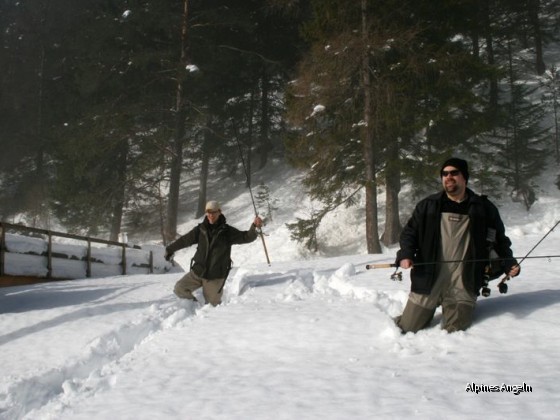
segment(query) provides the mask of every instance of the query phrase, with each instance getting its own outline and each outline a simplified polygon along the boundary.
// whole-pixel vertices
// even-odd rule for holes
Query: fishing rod
[[[252,203],[256,217],[258,217],[258,211],[255,202],[251,186],[250,178],[248,170],[245,161],[242,148],[237,136],[235,138],[238,148],[240,157],[244,170],[246,177],[247,182],[247,186],[249,190]],[[263,246],[268,265],[270,266],[271,264],[267,248],[262,230],[260,227],[257,227],[257,231],[261,239]]]
[[[453,260],[448,260],[431,262],[415,263],[412,266],[432,265],[452,263],[479,262],[484,262],[501,261],[513,259],[517,259],[520,257],[512,257],[508,258],[495,258],[475,259]],[[525,259],[546,259],[559,258],[559,255],[529,256],[560,223],[559,219],[554,225],[527,253],[524,257],[522,257],[517,265],[518,267]],[[393,268],[397,268],[391,276],[391,280],[395,280],[402,281],[402,272],[398,272],[399,265],[395,263],[381,263],[377,264],[370,264],[366,265],[366,269]],[[498,285],[499,291],[504,294],[508,292],[508,287],[506,283],[511,277],[506,273]],[[487,286],[490,279],[486,278],[482,293],[486,297],[490,295],[490,290]]]
[[[488,257],[483,259],[472,259],[452,260],[448,260],[429,262],[414,263],[413,266],[433,265],[444,264],[459,263],[484,262],[488,262]],[[399,267],[399,265],[394,263],[375,263],[366,265],[366,269],[373,269],[390,268]],[[526,254],[521,260],[518,265],[525,259],[545,259],[560,258],[560,255],[527,256]],[[515,259],[522,258],[513,256],[509,258],[492,258],[491,261],[503,261],[511,259]]]
[[[529,256],[543,241],[560,223],[559,219],[554,225],[529,251],[519,262],[517,265],[519,266],[526,259],[533,258]],[[508,292],[508,286],[506,283],[511,277],[506,273],[498,285],[499,291],[504,294]]]

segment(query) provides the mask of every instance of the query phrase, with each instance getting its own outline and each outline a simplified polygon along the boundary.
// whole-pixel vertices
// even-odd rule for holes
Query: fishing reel
[[[484,277],[483,286],[481,289],[481,292],[482,296],[486,297],[490,296],[492,290],[488,287],[489,283],[489,276],[485,275]],[[510,278],[507,276],[505,276],[498,285],[499,292],[502,294],[506,294],[508,291],[508,286],[506,282]]]
[[[506,282],[511,277],[507,276],[505,277],[504,277],[498,285],[499,292],[502,294],[506,294],[508,291],[508,286]]]
[[[490,296],[491,292],[491,289],[488,287],[489,283],[489,277],[488,275],[484,275],[483,286],[481,289],[481,292],[482,296],[486,297]]]
[[[399,266],[395,264],[389,264],[384,263],[382,264],[370,264],[366,265],[366,269],[372,269],[387,268],[396,267],[395,271],[391,274],[390,279],[393,281],[402,281],[402,272],[399,272]]]
[[[393,281],[402,281],[402,272],[398,271],[398,268],[397,268],[394,273],[391,274],[390,279]]]

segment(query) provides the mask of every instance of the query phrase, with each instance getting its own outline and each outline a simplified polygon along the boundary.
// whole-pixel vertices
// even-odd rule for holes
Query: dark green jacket
[[[211,225],[206,217],[203,222],[198,225],[186,234],[180,237],[166,248],[168,253],[172,253],[195,244],[198,244],[196,252],[191,262],[191,270],[196,274],[201,277],[209,280],[226,278],[231,267],[231,246],[234,244],[241,244],[253,242],[257,237],[256,227],[253,223],[248,231],[241,231],[227,224],[225,218],[222,214],[214,225]]]
[[[429,264],[437,261],[438,251],[440,244],[440,227],[441,207],[444,191],[427,197],[418,203],[411,218],[403,229],[400,238],[400,249],[397,254],[396,264],[405,259],[412,259],[414,265],[411,271],[411,291],[421,294],[429,294],[436,279],[436,264]],[[483,285],[484,269],[488,259],[488,228],[496,229],[494,248],[500,258],[504,258],[504,272],[508,272],[517,262],[512,256],[511,242],[505,233],[505,228],[497,209],[485,196],[476,195],[471,189],[466,189],[469,196],[469,210],[471,241],[472,251],[471,258],[477,260],[474,266],[474,279],[467,279],[463,278],[464,286],[476,294]]]

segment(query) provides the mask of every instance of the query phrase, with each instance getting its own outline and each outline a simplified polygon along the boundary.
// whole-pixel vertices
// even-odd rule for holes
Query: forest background
[[[294,238],[317,250],[316,231],[324,216],[338,207],[355,205],[358,196],[365,196],[365,227],[368,253],[381,253],[381,244],[395,244],[400,232],[399,191],[407,183],[418,196],[434,189],[440,163],[452,154],[468,158],[476,174],[469,182],[481,193],[507,194],[529,208],[538,196],[537,177],[549,169],[557,178],[560,161],[559,130],[560,70],[546,61],[547,46],[559,42],[560,3],[552,0],[383,0],[176,0],[172,1],[56,0],[0,0],[0,220],[46,228],[62,226],[69,231],[118,239],[120,233],[151,232],[165,244],[176,237],[179,217],[203,215],[209,182],[227,183],[240,178],[250,186],[253,175],[277,160],[286,161],[305,172],[303,187],[318,205],[308,216],[289,225]],[[380,226],[378,196],[384,192],[384,226]],[[252,186],[262,201],[267,202],[267,185]],[[185,184],[198,183],[197,194],[185,193]]]

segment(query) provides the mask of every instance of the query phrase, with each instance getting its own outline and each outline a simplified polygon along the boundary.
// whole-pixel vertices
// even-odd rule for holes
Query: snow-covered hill
[[[510,293],[501,296],[495,287],[490,298],[480,298],[473,327],[466,331],[447,335],[437,324],[442,315],[438,313],[432,327],[415,335],[401,335],[391,320],[404,308],[409,287],[408,271],[402,283],[389,280],[392,270],[365,270],[367,262],[392,262],[396,248],[385,249],[384,254],[372,256],[365,253],[363,206],[341,211],[328,218],[320,230],[321,255],[309,255],[292,241],[285,224],[311,208],[300,186],[302,178],[294,171],[281,176],[274,174],[266,181],[278,208],[264,231],[272,265],[267,265],[261,241],[233,248],[234,267],[226,286],[223,305],[214,308],[177,300],[171,290],[181,274],[137,275],[49,283],[0,289],[0,419],[264,419],[481,418],[556,418],[559,410],[557,349],[560,344],[560,259],[526,259],[521,276],[510,281]],[[518,204],[498,202],[517,256],[524,256],[560,218],[560,192],[551,185],[528,213]],[[254,215],[249,194],[222,191],[219,198],[229,223],[240,228],[248,227]],[[544,240],[532,255],[557,255],[560,232],[558,228]],[[180,251],[175,259],[187,268],[194,249]],[[191,220],[180,226],[182,234],[199,221]]]

